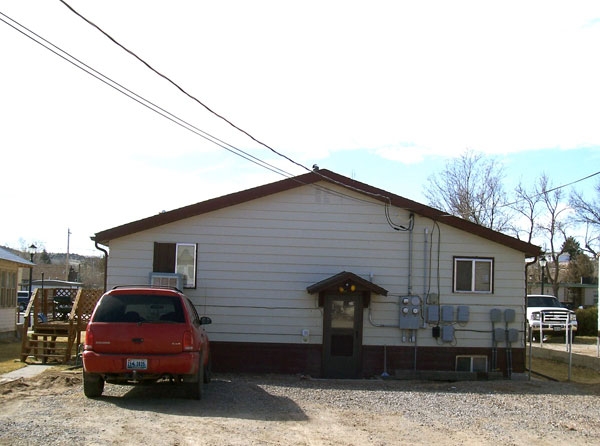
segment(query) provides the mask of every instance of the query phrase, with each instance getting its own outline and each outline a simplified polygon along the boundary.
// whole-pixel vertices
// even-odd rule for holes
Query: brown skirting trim
[[[250,373],[300,374],[321,377],[322,346],[313,344],[242,343],[238,342],[213,342],[211,344],[212,364],[213,370],[217,372]],[[362,377],[367,378],[381,375],[384,371],[393,376],[396,370],[405,371],[415,370],[422,371],[455,371],[456,355],[483,355],[488,357],[488,365],[491,369],[493,355],[492,348],[474,348],[445,346],[431,347],[397,346],[393,347],[373,346],[364,346],[362,354]],[[525,348],[513,348],[508,356],[506,348],[498,348],[496,354],[496,370],[501,371],[504,376],[508,375],[507,364],[510,358],[512,364],[512,373],[523,373],[525,369]],[[384,348],[387,363],[384,367]]]

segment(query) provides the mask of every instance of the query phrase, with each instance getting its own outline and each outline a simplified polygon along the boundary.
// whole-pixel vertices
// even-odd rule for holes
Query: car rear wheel
[[[207,384],[211,382],[212,374],[212,363],[210,354],[204,371],[203,382]]]
[[[85,396],[89,398],[95,398],[101,396],[104,388],[104,379],[100,375],[88,373],[84,371],[83,374],[83,388]]]
[[[191,397],[198,400],[202,399],[204,382],[204,366],[201,358],[197,374],[193,382],[190,383],[191,389]]]

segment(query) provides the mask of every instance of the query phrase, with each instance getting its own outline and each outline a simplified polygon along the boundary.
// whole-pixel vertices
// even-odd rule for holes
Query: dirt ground
[[[106,385],[104,395],[97,399],[85,399],[82,390],[81,370],[64,370],[54,368],[36,377],[0,385],[0,444],[21,445],[112,444],[193,445],[298,445],[493,444],[588,444],[597,442],[600,437],[600,387],[538,381],[426,382],[375,379],[347,381],[305,379],[298,376],[257,376],[217,375],[206,387],[202,401],[191,400],[185,389],[166,382],[151,386],[131,387]]]

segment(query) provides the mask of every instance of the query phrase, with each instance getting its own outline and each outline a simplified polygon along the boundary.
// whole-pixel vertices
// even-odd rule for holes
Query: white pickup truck
[[[575,312],[564,307],[555,296],[547,295],[527,295],[527,321],[532,333],[534,339],[539,340],[541,326],[542,336],[546,336],[550,334],[560,334],[564,336],[566,333],[568,323],[569,329],[572,333],[572,338],[574,338],[577,330],[577,321]]]

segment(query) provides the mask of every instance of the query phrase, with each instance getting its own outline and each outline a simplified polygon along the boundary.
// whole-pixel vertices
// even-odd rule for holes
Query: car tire
[[[191,387],[191,391],[190,393],[193,399],[201,400],[203,395],[204,377],[204,367],[202,358],[201,358],[197,374],[193,382],[190,383]]]
[[[83,388],[85,396],[89,398],[96,398],[101,396],[104,388],[104,379],[100,375],[88,373],[84,371],[83,374]]]
[[[212,362],[210,354],[208,359],[207,364],[205,367],[203,378],[203,382],[206,384],[210,383],[212,378]]]

